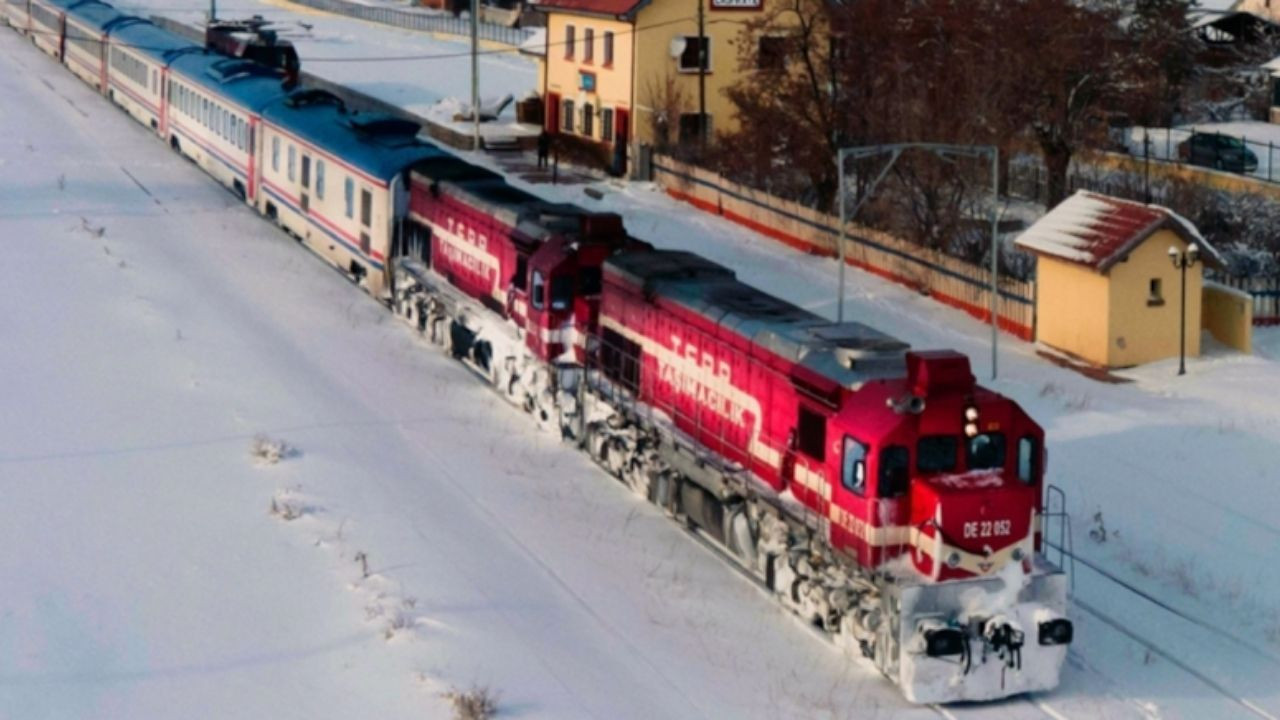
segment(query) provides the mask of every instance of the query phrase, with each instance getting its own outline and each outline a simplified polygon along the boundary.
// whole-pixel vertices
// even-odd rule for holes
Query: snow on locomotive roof
[[[902,375],[907,344],[872,327],[854,322],[838,324],[739,281],[731,270],[698,255],[682,251],[653,251],[620,254],[606,260],[606,271],[620,275],[639,287],[647,297],[659,297],[682,306],[715,324],[844,386],[853,388],[871,379]]]
[[[174,33],[164,30],[145,20],[139,19],[140,21],[121,25],[111,29],[111,36],[115,41],[127,48],[151,57],[160,62],[169,62],[176,53],[200,51],[202,47]]]
[[[407,168],[421,161],[448,154],[436,146],[417,139],[420,126],[382,114],[348,112],[340,99],[326,91],[300,90],[264,107],[261,112],[264,118],[380,180],[388,181]]]

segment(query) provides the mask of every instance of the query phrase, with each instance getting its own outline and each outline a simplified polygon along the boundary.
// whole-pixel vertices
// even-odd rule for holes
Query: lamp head
[[[1187,255],[1189,263],[1194,263],[1198,260],[1199,252],[1198,244],[1192,243],[1188,246]]]

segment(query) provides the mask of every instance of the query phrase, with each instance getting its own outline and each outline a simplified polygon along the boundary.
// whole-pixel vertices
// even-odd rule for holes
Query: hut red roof
[[[1190,222],[1173,211],[1158,205],[1149,205],[1085,191],[1079,191],[1060,204],[1025,231],[1016,241],[1016,245],[1024,249],[1083,264],[1103,272],[1125,257],[1144,240],[1158,230],[1168,228],[1187,242],[1197,244],[1205,263],[1221,266],[1221,257],[1204,239]]]

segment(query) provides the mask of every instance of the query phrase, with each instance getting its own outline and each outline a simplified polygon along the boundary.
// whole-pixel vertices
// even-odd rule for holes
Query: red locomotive
[[[965,356],[951,351],[910,352],[904,343],[857,322],[838,325],[738,281],[730,270],[688,252],[658,251],[627,236],[617,216],[546,203],[483,170],[451,158],[417,166],[410,181],[410,220],[396,274],[396,308],[511,397],[582,444],[601,465],[709,541],[839,643],[869,658],[915,702],[982,700],[1055,687],[1073,632],[1066,613],[1066,579],[1039,553],[1044,471],[1043,431],[1011,400],[977,385]]]

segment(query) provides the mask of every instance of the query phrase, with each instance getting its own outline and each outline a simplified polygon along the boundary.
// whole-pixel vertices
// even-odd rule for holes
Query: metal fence
[[[1280,138],[1257,138],[1211,126],[1203,128],[1192,126],[1180,128],[1127,128],[1116,132],[1112,138],[1117,150],[1128,154],[1138,160],[1160,163],[1189,164],[1236,174],[1268,183],[1280,183]],[[1223,148],[1219,150],[1210,149],[1211,138],[1206,138],[1201,150],[1193,158],[1189,140],[1195,135],[1211,136],[1233,145],[1237,143],[1252,154],[1254,160],[1243,162],[1233,149]]]
[[[1067,195],[1081,189],[1120,198],[1143,202],[1147,191],[1140,176],[1118,172],[1090,175],[1078,172],[1070,172],[1067,178]],[[1010,164],[1006,179],[1006,195],[1043,204],[1048,203],[1047,170],[1038,162],[1016,162]],[[1168,188],[1162,183],[1156,183],[1149,187],[1153,202],[1161,203]]]
[[[471,24],[469,19],[445,14],[434,14],[415,10],[365,5],[343,0],[290,0],[298,4],[324,11],[411,30],[455,35],[470,38]],[[511,27],[481,22],[478,28],[479,39],[509,46],[517,47],[531,36],[532,30],[524,28]]]

